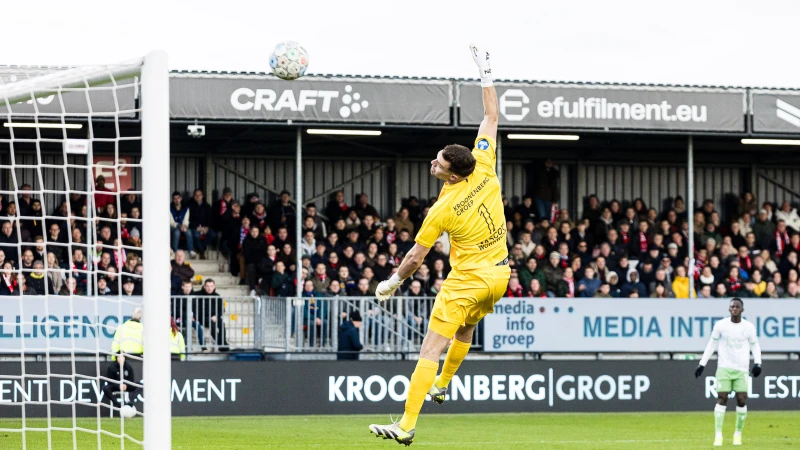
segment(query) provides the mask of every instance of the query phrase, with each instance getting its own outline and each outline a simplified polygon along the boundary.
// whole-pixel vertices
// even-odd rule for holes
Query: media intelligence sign
[[[703,352],[716,321],[729,316],[727,312],[729,299],[694,300],[690,303],[677,299],[604,299],[603,303],[590,299],[556,299],[506,298],[495,304],[495,312],[484,319],[484,350],[495,352],[671,352],[678,351]],[[800,302],[793,301],[760,299],[746,304],[744,316],[756,326],[762,349],[768,352],[795,352],[800,344]]]

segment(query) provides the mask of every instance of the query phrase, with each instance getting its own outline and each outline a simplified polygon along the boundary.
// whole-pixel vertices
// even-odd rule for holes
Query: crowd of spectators
[[[642,199],[601,201],[595,194],[587,197],[582,217],[574,218],[557,204],[526,195],[515,208],[504,199],[512,275],[506,296],[601,297],[689,297],[689,277],[693,278],[697,297],[798,297],[798,255],[800,251],[800,216],[788,201],[776,208],[770,201],[759,204],[750,192],[743,194],[734,215],[724,222],[713,201],[707,199],[695,212],[686,211],[682,197],[675,197],[669,209],[661,211],[646,205]],[[183,282],[194,280],[195,273],[187,259],[204,258],[207,246],[214,245],[228,258],[230,272],[255,295],[292,296],[296,290],[297,252],[300,256],[304,296],[371,296],[378,282],[390,276],[414,242],[414,236],[436,198],[422,200],[411,196],[394,215],[382,217],[363,192],[349,205],[342,191],[337,191],[323,209],[308,203],[300,214],[288,191],[283,191],[269,205],[256,194],[248,194],[241,204],[228,187],[212,205],[198,188],[187,202],[175,191],[170,204],[172,295],[183,295]],[[0,295],[86,293],[88,287],[99,294],[141,295],[142,212],[139,199],[134,193],[118,197],[106,188],[103,176],[97,176],[92,219],[87,219],[86,196],[74,193],[46,217],[40,202],[26,183],[17,199],[0,197]],[[399,290],[397,295],[434,298],[449,270],[449,244],[445,236],[437,242],[418,271]],[[302,220],[301,245],[296,249],[295,220]],[[688,250],[690,219],[694,225],[695,251]],[[87,233],[92,233],[96,245],[87,246]],[[88,267],[96,267],[97,276]]]
[[[105,178],[100,174],[95,180],[94,211],[87,215],[87,196],[76,192],[63,199],[49,213],[43,210],[42,201],[33,191],[30,184],[20,185],[18,197],[0,195],[0,295],[83,295],[88,292],[99,295],[142,295],[142,213],[139,198],[134,194],[126,194],[119,197],[106,187]]]
[[[506,209],[512,276],[507,295],[511,297],[626,297],[689,298],[689,277],[693,278],[696,296],[701,298],[724,297],[798,297],[798,253],[800,249],[800,217],[788,201],[775,210],[770,202],[759,204],[750,192],[741,196],[735,215],[724,222],[713,200],[705,200],[697,211],[688,212],[681,197],[675,197],[669,209],[662,211],[647,206],[640,197],[629,203],[616,200],[602,201],[595,195],[589,195],[581,219],[571,217],[568,210],[559,209],[555,221],[536,217],[531,197],[525,197],[519,207]],[[690,219],[694,226],[694,251],[688,248]]]
[[[221,198],[212,207],[212,228],[220,236],[219,247],[229,260],[230,274],[239,277],[241,285],[246,285],[253,295],[292,296],[296,290],[297,252],[295,234],[295,220],[302,220],[300,252],[302,279],[310,282],[307,296],[336,295],[370,295],[380,281],[390,276],[414,244],[414,237],[435,198],[429,199],[425,206],[412,196],[394,217],[381,217],[375,207],[371,205],[367,194],[359,194],[352,205],[346,204],[343,191],[337,191],[322,212],[314,202],[306,205],[300,217],[288,191],[281,192],[278,200],[268,208],[256,194],[248,195],[244,204],[233,198],[231,190],[226,188]],[[435,296],[438,286],[436,281],[445,278],[449,270],[448,241],[442,238],[431,251],[413,279],[419,281],[419,296]],[[408,280],[403,292],[410,290],[412,281]]]
[[[696,297],[797,297],[800,247],[800,215],[787,201],[776,209],[769,201],[759,205],[750,192],[743,194],[734,215],[724,222],[713,200],[705,200],[697,210],[689,213],[681,196],[672,199],[670,208],[661,211],[647,206],[641,198],[624,201],[588,196],[582,216],[575,219],[555,202],[542,202],[527,194],[515,208],[504,198],[512,275],[507,292],[508,297],[689,297],[689,277],[693,277]],[[255,295],[290,296],[295,293],[296,252],[300,251],[303,284],[303,297],[371,296],[378,282],[390,276],[414,242],[414,236],[436,198],[421,200],[411,196],[394,215],[382,217],[365,194],[357,195],[352,205],[347,203],[341,190],[321,209],[311,202],[299,215],[288,191],[282,191],[278,200],[269,206],[253,193],[241,205],[227,188],[211,210],[211,229],[220,236],[220,249],[229,257],[231,273]],[[445,235],[435,245],[418,271],[397,291],[398,296],[434,298],[449,270],[449,244]],[[295,248],[295,220],[303,220],[300,249]],[[689,220],[694,221],[694,251],[689,251]]]

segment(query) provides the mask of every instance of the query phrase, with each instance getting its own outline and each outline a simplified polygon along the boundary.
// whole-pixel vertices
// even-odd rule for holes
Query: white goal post
[[[169,212],[167,206],[170,195],[169,75],[167,53],[157,50],[140,59],[116,64],[53,70],[39,77],[37,73],[24,79],[0,77],[0,125],[0,177],[0,210],[7,207],[0,219],[0,227],[9,222],[17,240],[13,243],[0,232],[0,295],[6,285],[19,297],[0,296],[3,305],[7,305],[5,319],[0,305],[0,329],[17,329],[11,350],[0,348],[0,367],[19,367],[19,373],[0,373],[0,382],[17,383],[12,402],[0,403],[0,433],[19,434],[22,449],[64,448],[55,435],[66,434],[72,448],[84,448],[87,435],[92,448],[122,448],[171,449],[171,366],[170,339],[167,327],[170,317]],[[77,407],[97,409],[96,417],[77,414],[75,404],[50,395],[56,384],[84,379],[102,385],[104,369],[113,353],[107,345],[108,333],[114,333],[105,322],[85,323],[86,317],[98,317],[100,305],[119,318],[115,329],[132,310],[130,298],[97,295],[96,281],[110,274],[96,262],[106,249],[114,256],[133,250],[141,254],[143,272],[129,275],[141,285],[143,351],[141,373],[135,374],[147,396],[140,416],[127,420],[143,422],[143,438],[126,433],[123,418],[110,419],[99,397]],[[121,171],[141,173],[141,188],[124,190],[141,198],[141,220],[126,219],[141,225],[139,230],[146,233],[139,247],[130,247],[122,238],[126,218],[99,217],[94,209],[96,196],[94,174],[104,170],[116,174],[114,182],[119,187]],[[64,317],[78,317],[76,311],[85,305],[88,312],[83,323],[69,326],[95,337],[78,341],[75,335],[59,340],[49,332],[36,337],[37,331],[47,329],[53,311],[62,307]],[[25,265],[25,254],[37,245],[26,226],[37,221],[44,237],[44,269]],[[70,224],[83,223],[86,236],[74,242],[72,234],[62,241],[48,241],[48,226],[52,223]],[[105,221],[120,234],[114,245],[101,246],[95,230],[97,221]],[[46,289],[35,298],[22,295],[29,288],[23,277],[43,274]],[[41,213],[27,212],[17,204],[15,216],[9,202],[25,197],[41,204]],[[66,260],[61,268],[48,266],[50,245],[63,247]],[[84,196],[87,215],[75,218],[78,214],[70,205],[70,195]],[[120,148],[130,149],[140,145],[140,160],[120,159]],[[50,416],[53,409],[72,408],[71,422]],[[22,390],[32,382],[45,384],[45,394],[33,395]],[[54,295],[51,275],[66,283],[67,294]],[[71,122],[81,122],[85,134],[77,138],[67,133]],[[50,213],[63,198],[70,215]],[[27,372],[27,364],[46,364],[46,373]],[[102,148],[107,157],[102,166],[93,157],[95,148]],[[26,409],[40,408],[43,419],[26,418]],[[4,419],[2,408],[21,410],[21,416]],[[76,369],[78,358],[84,366],[98,367],[88,375]],[[87,259],[75,261],[75,246],[86,249]],[[11,253],[18,256],[10,271],[2,261]],[[86,285],[85,292],[69,289],[80,277]],[[40,323],[26,315],[41,304]],[[119,189],[109,190],[119,207],[122,195]],[[94,134],[100,123],[111,136]],[[80,107],[70,111],[71,100],[78,96]],[[104,426],[107,420],[119,421],[111,431]],[[119,100],[123,89],[130,98],[129,104]],[[139,126],[133,136],[119,130]],[[96,110],[99,96],[103,98],[105,110]],[[31,188],[23,189],[23,181],[30,179]],[[86,421],[96,419],[96,426],[86,425]],[[122,286],[122,273],[115,279]],[[19,363],[9,362],[17,355]]]

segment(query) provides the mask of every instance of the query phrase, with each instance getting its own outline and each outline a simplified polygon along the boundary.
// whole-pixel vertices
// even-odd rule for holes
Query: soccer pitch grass
[[[420,417],[416,439],[410,448],[453,449],[525,449],[536,448],[559,449],[701,449],[710,448],[713,440],[713,413],[709,412],[677,413],[565,413],[425,415]],[[369,423],[388,423],[388,416],[280,416],[177,418],[173,419],[173,448],[191,450],[215,449],[244,450],[271,448],[303,449],[406,448],[393,441],[378,439],[367,430]],[[800,447],[800,412],[767,412],[754,410],[749,412],[743,436],[744,447],[769,449],[792,448]],[[22,449],[20,433],[0,431],[0,450]],[[52,449],[73,449],[72,432],[54,432]],[[47,435],[40,432],[28,432],[27,449],[47,449]],[[93,435],[78,433],[78,449],[97,449],[97,438]],[[735,412],[729,411],[725,420],[725,447],[730,446],[735,422]],[[142,418],[126,421],[126,431],[136,437],[142,437]],[[119,419],[103,419],[103,429],[119,433]],[[119,440],[103,436],[102,449],[120,448]],[[0,428],[20,428],[20,420],[1,419]],[[79,419],[78,426],[97,427],[94,419]],[[53,420],[53,426],[71,426],[71,420]],[[44,420],[28,420],[28,426],[47,426]],[[126,442],[125,449],[137,449],[138,445]]]

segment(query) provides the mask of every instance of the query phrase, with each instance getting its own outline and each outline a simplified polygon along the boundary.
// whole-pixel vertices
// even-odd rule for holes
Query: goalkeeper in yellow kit
[[[506,226],[499,182],[495,170],[496,161],[495,144],[498,122],[498,104],[489,64],[489,53],[470,44],[471,55],[479,67],[485,115],[472,151],[461,145],[449,145],[438,152],[431,164],[431,175],[445,182],[437,201],[430,210],[417,235],[414,246],[405,257],[397,272],[388,280],[381,282],[376,289],[376,297],[382,301],[387,299],[423,262],[430,249],[445,230],[449,233],[451,246],[450,257],[452,269],[435,300],[426,337],[423,342],[418,362],[411,378],[403,417],[399,422],[388,425],[370,425],[369,430],[378,436],[408,445],[413,441],[417,418],[427,394],[437,403],[442,403],[449,383],[468,352],[476,324],[487,314],[493,312],[495,303],[505,294],[510,275],[506,242]],[[440,373],[437,378],[440,356],[452,340]]]

